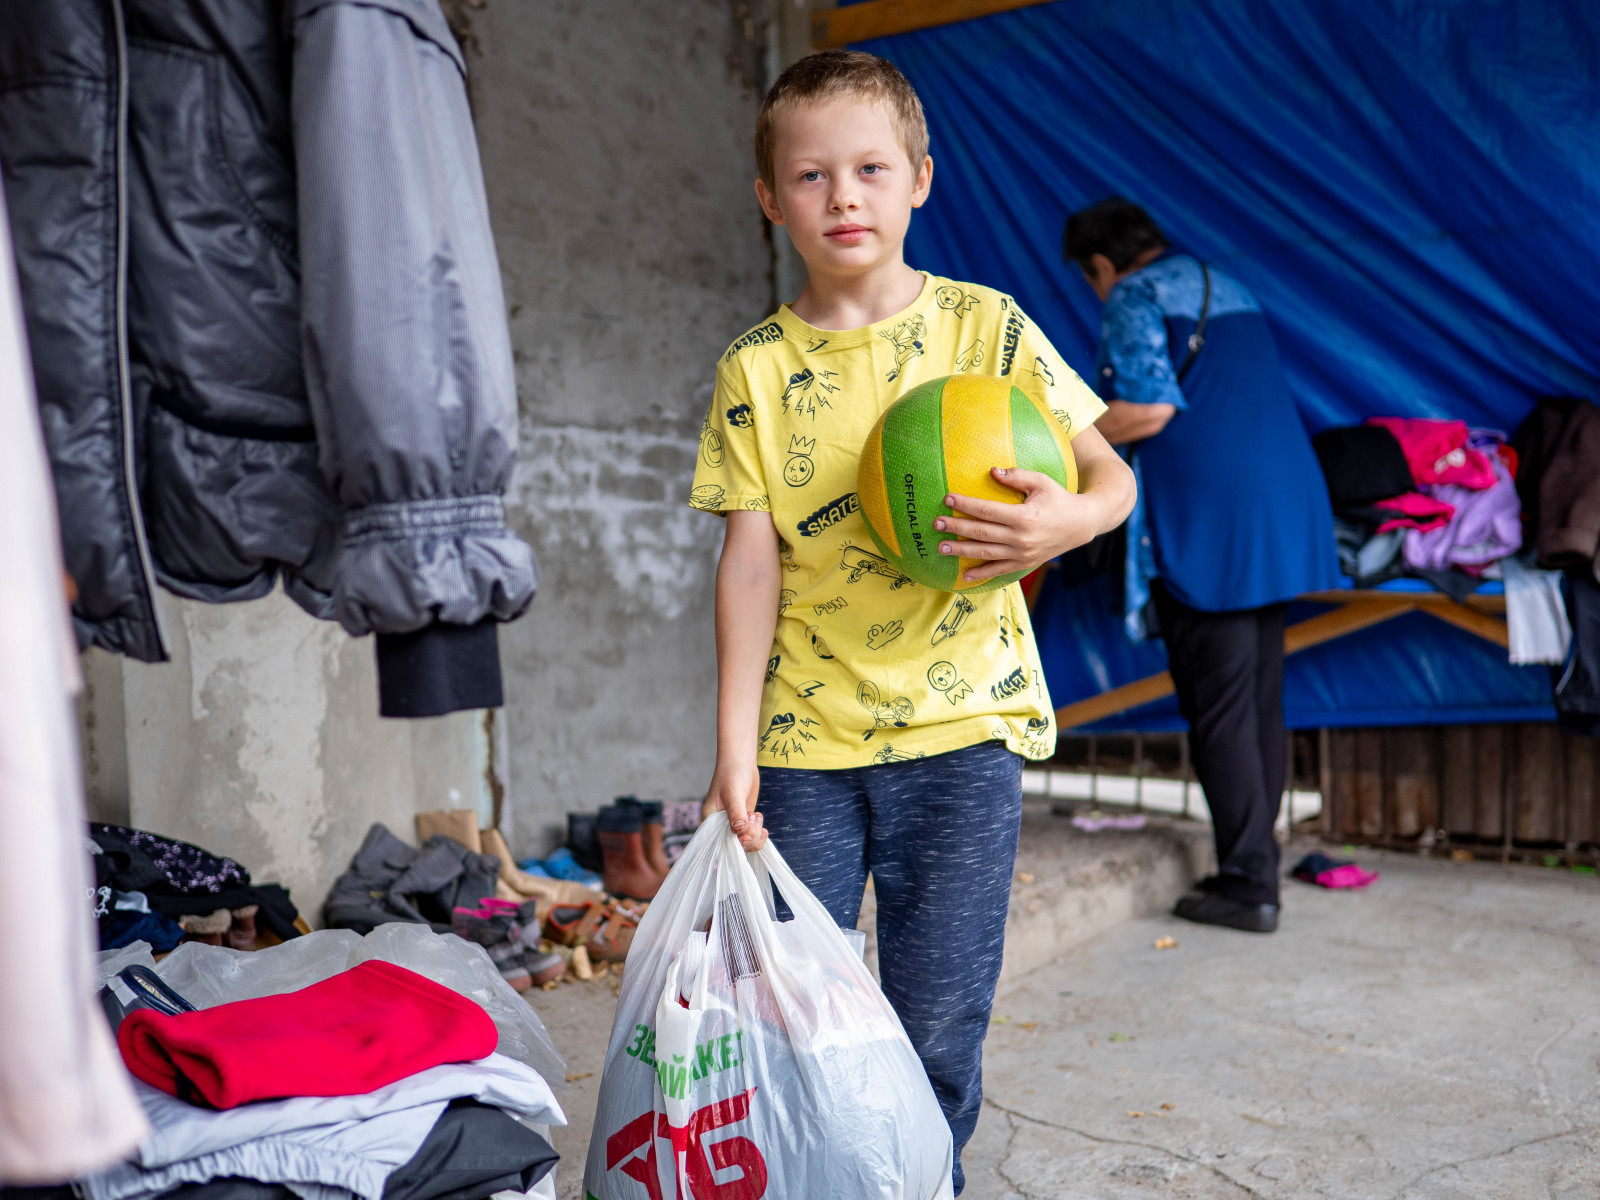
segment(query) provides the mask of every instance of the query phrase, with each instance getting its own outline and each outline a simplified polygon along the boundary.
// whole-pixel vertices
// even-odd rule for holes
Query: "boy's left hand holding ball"
[[[961,540],[942,540],[939,553],[983,561],[983,565],[968,570],[962,578],[974,583],[1008,573],[1029,571],[1089,541],[1101,530],[1106,518],[1106,503],[1096,494],[1074,494],[1045,474],[1021,469],[996,467],[991,473],[998,482],[1024,494],[1022,503],[1006,503],[953,494],[946,497],[947,506],[966,516],[936,518],[935,529]]]

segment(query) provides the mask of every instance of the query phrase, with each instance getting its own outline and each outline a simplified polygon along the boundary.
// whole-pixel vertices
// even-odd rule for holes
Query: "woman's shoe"
[[[255,951],[258,933],[256,921],[260,905],[250,905],[232,910],[232,921],[227,936],[228,943],[232,949],[243,951]]]
[[[1280,907],[1275,904],[1250,904],[1231,899],[1217,892],[1191,892],[1178,900],[1173,911],[1176,916],[1197,923],[1226,927],[1248,932],[1265,933],[1276,932]]]
[[[646,807],[643,816],[642,840],[646,859],[651,868],[665,878],[671,867],[664,853],[664,823],[660,802]]]

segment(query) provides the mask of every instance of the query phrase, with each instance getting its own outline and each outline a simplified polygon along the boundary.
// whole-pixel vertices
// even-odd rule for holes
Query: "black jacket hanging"
[[[410,716],[501,702],[494,625],[523,613],[536,588],[532,551],[506,526],[501,502],[513,464],[517,417],[509,335],[460,53],[435,0],[0,0],[0,151],[46,440],[51,454],[80,640],[151,662],[166,658],[153,586],[212,603],[264,596],[277,582],[310,614],[339,621],[351,634],[409,635],[402,653],[381,656],[387,713]],[[437,654],[416,649],[441,630]]]

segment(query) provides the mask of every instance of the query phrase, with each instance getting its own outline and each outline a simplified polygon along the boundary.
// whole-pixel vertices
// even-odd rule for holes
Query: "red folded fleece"
[[[298,1096],[341,1096],[367,1093],[436,1065],[479,1059],[495,1051],[498,1037],[494,1022],[478,1004],[410,970],[380,961],[370,961],[299,991],[225,1004],[176,1016],[136,1009],[120,1025],[117,1038],[125,1063],[136,1077],[170,1095],[223,1110],[253,1101]]]

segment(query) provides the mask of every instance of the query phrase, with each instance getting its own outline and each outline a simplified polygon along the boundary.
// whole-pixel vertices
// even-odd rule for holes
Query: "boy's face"
[[[772,187],[757,179],[756,190],[767,218],[786,227],[799,253],[813,271],[834,275],[856,275],[900,259],[912,209],[923,205],[931,185],[932,159],[912,165],[887,113],[877,105],[850,97],[822,104],[801,106],[782,114],[776,122]]]

